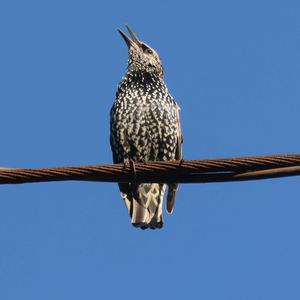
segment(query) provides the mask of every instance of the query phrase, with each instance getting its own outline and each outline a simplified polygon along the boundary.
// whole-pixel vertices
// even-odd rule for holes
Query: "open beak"
[[[128,47],[128,48],[137,46],[140,47],[141,45],[141,44],[136,35],[131,29],[128,25],[125,25],[129,33],[131,38],[130,38],[123,32],[119,29],[117,29],[118,31],[121,35],[126,43]]]

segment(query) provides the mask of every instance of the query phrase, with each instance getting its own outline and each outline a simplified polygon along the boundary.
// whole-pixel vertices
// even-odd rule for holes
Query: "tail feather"
[[[162,209],[164,193],[166,188],[164,184],[150,184],[142,183],[144,184],[134,185],[130,186],[130,184],[119,184],[122,198],[123,198],[127,208],[131,217],[131,222],[135,227],[139,227],[143,229],[149,228],[153,229],[157,228],[161,228],[163,226]]]
[[[167,201],[166,206],[167,211],[170,215],[173,211],[175,202],[176,194],[178,190],[178,184],[169,184],[168,187]]]

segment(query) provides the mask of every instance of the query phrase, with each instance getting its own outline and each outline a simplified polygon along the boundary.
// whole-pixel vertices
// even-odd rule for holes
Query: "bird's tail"
[[[169,184],[168,186],[167,201],[166,205],[167,211],[170,215],[173,211],[175,202],[176,194],[178,190],[178,184]]]
[[[166,188],[164,184],[150,183],[144,183],[136,185],[132,185],[130,189],[132,193],[124,192],[120,185],[122,199],[123,198],[128,210],[131,217],[131,222],[135,227],[139,227],[143,229],[149,228],[154,229],[158,228],[162,228],[163,224],[162,209],[164,193]]]

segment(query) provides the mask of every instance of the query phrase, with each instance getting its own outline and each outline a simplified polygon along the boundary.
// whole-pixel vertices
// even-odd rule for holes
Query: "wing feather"
[[[175,156],[176,160],[182,160],[182,148],[183,138],[180,120],[180,109],[179,105],[175,102],[176,117],[177,141],[176,154]],[[172,213],[174,206],[177,190],[178,192],[178,184],[174,183],[175,184],[169,184],[168,187],[167,201],[166,205],[167,211],[168,213]]]

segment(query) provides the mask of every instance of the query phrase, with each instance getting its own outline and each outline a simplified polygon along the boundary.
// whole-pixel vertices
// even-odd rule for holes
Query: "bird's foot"
[[[140,162],[144,164],[147,164],[149,162],[145,159],[141,159]]]
[[[136,171],[135,162],[131,159],[125,159],[124,162],[124,169],[125,169],[129,168],[132,174],[133,179],[131,180],[134,181],[135,181],[137,174],[136,176]]]

